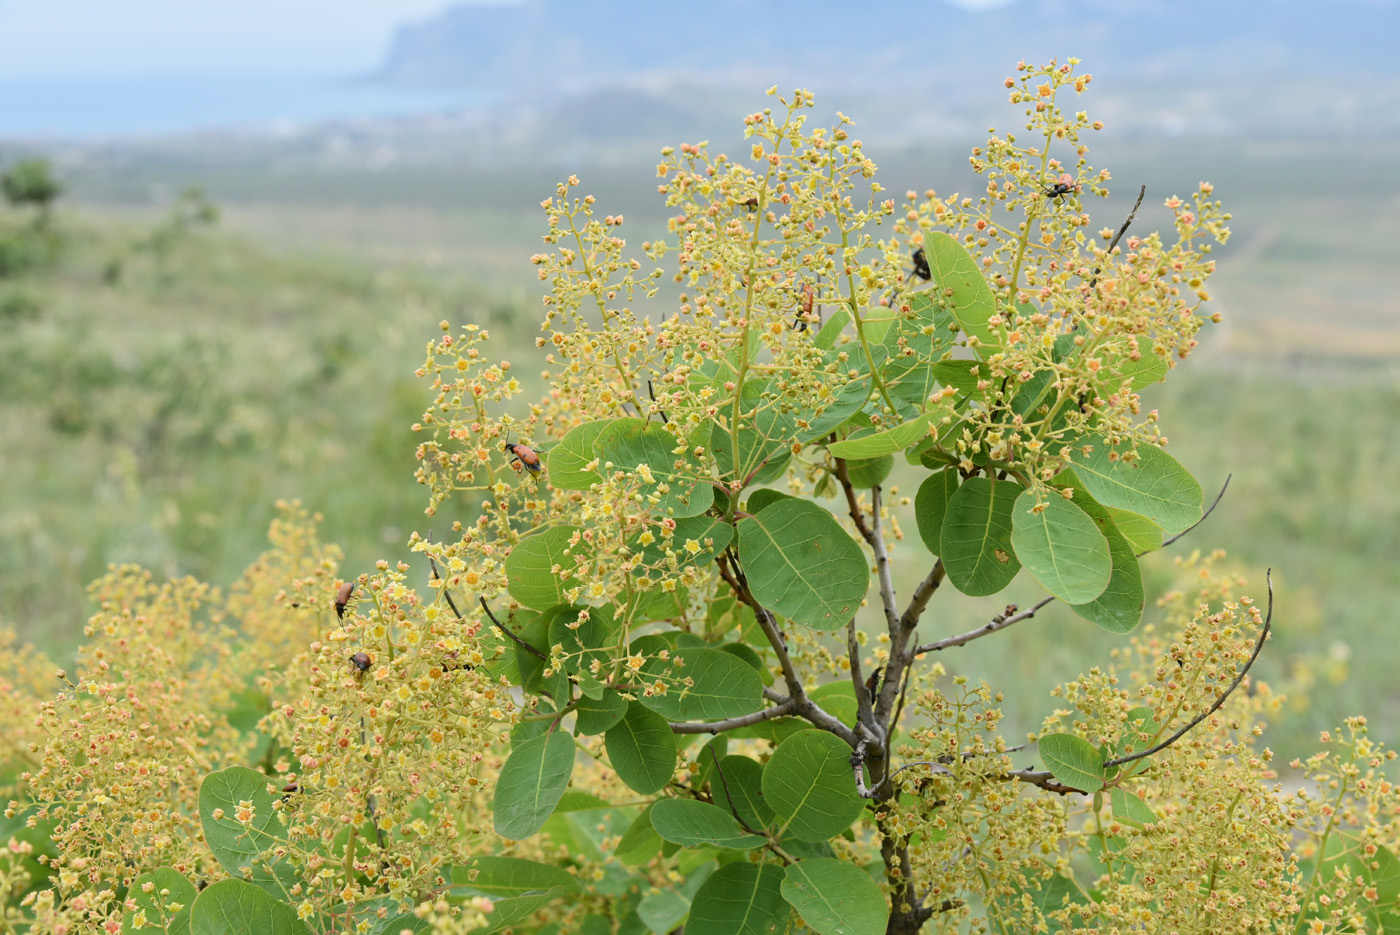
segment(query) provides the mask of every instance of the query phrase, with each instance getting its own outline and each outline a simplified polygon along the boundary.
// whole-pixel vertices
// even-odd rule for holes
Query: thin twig
[[[881,600],[887,626],[892,638],[899,629],[900,621],[896,608],[896,598],[892,577],[891,564],[880,521],[881,505],[881,488],[876,484],[872,490],[871,521],[869,542],[874,553]]]
[[[1241,683],[1260,654],[1264,643],[1269,636],[1274,605],[1271,569],[1266,572],[1266,578],[1268,593],[1268,607],[1265,621],[1249,658],[1228,688],[1216,700],[1208,709],[1200,714],[1166,740],[1145,751],[1108,760],[1103,764],[1105,768],[1123,765],[1152,755],[1170,746],[1203,721],[1219,710],[1229,696]]]
[[[1174,543],[1203,523],[1213,512],[1222,500],[1228,487],[1233,475],[1229,474],[1212,504],[1206,509],[1198,520],[1180,532],[1164,540],[1161,547],[1164,548]]]
[[[835,474],[843,489],[847,502],[848,510],[856,529],[866,542],[873,545],[871,531],[864,519],[863,513],[860,508],[855,490],[850,480],[847,465],[845,459],[835,458]]]
[[[901,617],[901,624],[910,628],[916,625],[932,597],[946,576],[946,571],[940,557],[928,574],[916,588],[906,609]]]
[[[853,616],[847,623],[847,652],[854,694],[857,702],[857,723],[871,730],[875,724],[873,714],[871,694],[867,689],[861,666],[859,648],[856,636],[855,619]]]
[[[458,620],[464,619],[452,598],[444,582],[442,592],[450,609]],[[432,575],[435,580],[443,580],[438,571],[434,557],[429,555],[430,566]]]
[[[1037,771],[1028,769],[1015,771],[1005,774],[1000,778],[1024,782],[1063,796],[1071,793],[1082,794],[1088,794],[1081,790],[1065,785],[1057,781],[1052,773],[1048,771]]]
[[[764,834],[752,828],[738,811],[717,754],[712,745],[707,745],[706,749],[710,752],[717,773],[719,777],[732,815],[746,832],[758,835]]]
[[[1140,207],[1145,196],[1145,183],[1141,188],[1133,208],[1124,222],[1109,244],[1104,256],[1111,256],[1112,252],[1124,234],[1135,218],[1137,212]],[[1088,285],[1092,289],[1097,282],[1102,267],[1097,267]]]
[[[711,722],[685,722],[673,723],[669,725],[672,732],[678,734],[698,734],[703,733],[716,734],[722,731],[749,726],[792,713],[791,703],[785,701],[784,703],[749,714]]]
[[[648,393],[649,397],[655,406],[656,401],[651,380],[649,378],[647,382]],[[669,421],[664,411],[658,407],[656,411],[661,416],[663,423],[668,423]]]
[[[987,623],[973,630],[917,647],[915,655],[923,654],[961,646],[1035,616],[1040,610],[1055,600],[1055,596],[1048,596],[1026,610],[997,616]]]
[[[483,597],[479,597],[480,604],[496,628],[519,646],[547,663],[548,658],[545,654],[528,643],[504,626],[493,614]]]

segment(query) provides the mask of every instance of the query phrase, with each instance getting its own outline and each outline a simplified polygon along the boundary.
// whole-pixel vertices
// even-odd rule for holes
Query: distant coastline
[[[0,141],[61,141],[88,142],[229,129],[272,134],[326,121],[349,121],[484,107],[490,102],[486,95],[466,89],[431,89],[398,87],[360,77],[295,75],[156,75],[140,76],[52,78],[0,78]]]

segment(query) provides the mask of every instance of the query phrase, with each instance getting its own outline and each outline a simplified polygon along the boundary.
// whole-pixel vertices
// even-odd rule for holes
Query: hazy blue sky
[[[450,4],[445,0],[0,0],[0,77],[72,77],[133,74],[271,72],[325,75],[366,71],[380,62],[396,24],[427,16]]]
[[[280,73],[327,75],[365,72],[380,62],[396,24],[428,16],[452,4],[451,0],[0,0],[0,78],[177,74]],[[969,7],[995,6],[1010,0],[948,0]]]

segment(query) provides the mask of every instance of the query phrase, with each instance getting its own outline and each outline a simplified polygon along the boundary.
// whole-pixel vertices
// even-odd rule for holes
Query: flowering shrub
[[[10,846],[0,861],[7,930],[42,932],[457,932],[891,935],[963,931],[1379,932],[1400,923],[1397,795],[1360,718],[1299,769],[1306,784],[1286,794],[1258,734],[1280,699],[1248,676],[1273,620],[1210,555],[1180,561],[1185,587],[1162,597],[1150,623],[1138,557],[1170,545],[1203,518],[1202,488],[1171,455],[1137,393],[1189,357],[1204,316],[1210,248],[1229,234],[1209,186],[1172,200],[1174,237],[1127,235],[1135,216],[1094,236],[1083,198],[1107,193],[1080,137],[1099,126],[1064,105],[1090,83],[1071,64],[1021,68],[1007,86],[1027,117],[1026,134],[995,135],[971,160],[987,187],[976,197],[885,194],[848,120],[808,130],[806,92],[746,118],[746,161],[690,145],[663,152],[658,189],[674,212],[668,237],[629,259],[620,216],[599,216],[571,178],[546,201],[548,250],[533,259],[549,290],[541,338],[550,390],[526,411],[510,405],[523,389],[477,327],[443,328],[422,370],[436,394],[420,425],[419,478],[452,536],[409,543],[431,561],[432,581],[414,588],[402,563],[346,580],[307,512],[289,504],[272,529],[273,547],[224,598],[210,587],[119,567],[101,581],[79,668],[53,691],[45,661],[15,650],[6,659]],[[1110,659],[1063,684],[1037,738],[1013,744],[998,731],[1004,689],[955,674],[955,648],[1028,620],[1053,599],[1126,640]],[[1049,594],[966,632],[924,642],[938,594],[996,595],[1023,571]],[[901,546],[927,555],[918,580],[897,583],[890,553]],[[888,483],[898,457],[919,485],[910,499]],[[678,304],[657,299],[666,271],[669,263]]]

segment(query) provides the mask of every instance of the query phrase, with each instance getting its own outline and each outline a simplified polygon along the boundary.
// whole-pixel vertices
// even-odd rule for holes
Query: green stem
[[[1303,896],[1299,901],[1300,913],[1293,935],[1301,935],[1307,922],[1307,907],[1319,882],[1326,854],[1326,846],[1340,810],[1342,800],[1348,790],[1349,778],[1343,773],[1338,793],[1320,838],[1317,849],[1317,861]]]

